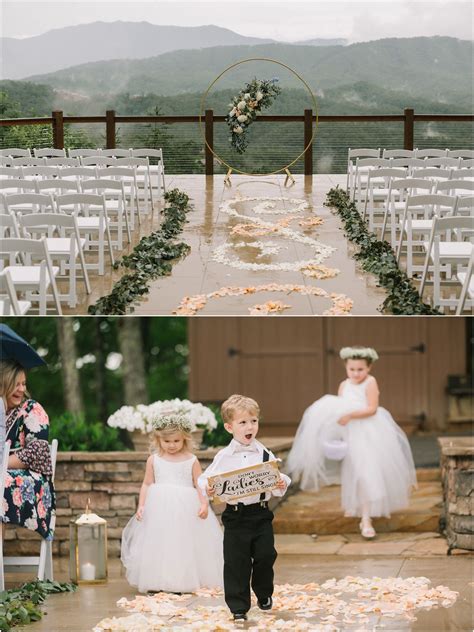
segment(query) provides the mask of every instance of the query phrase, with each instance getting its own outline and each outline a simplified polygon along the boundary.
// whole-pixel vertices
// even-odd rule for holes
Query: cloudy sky
[[[332,38],[346,38],[352,42],[391,37],[446,35],[463,39],[473,39],[472,17],[473,13],[472,2],[417,0],[377,0],[373,2],[354,0],[334,0],[327,2],[316,0],[278,2],[267,0],[220,0],[216,2],[204,2],[197,0],[182,2],[176,0],[154,1],[119,2],[115,0],[77,1],[64,0],[53,2],[15,0],[3,2],[2,33],[3,37],[27,37],[37,35],[55,28],[96,21],[147,21],[154,24],[189,26],[213,24],[231,29],[244,35],[272,38],[283,41],[293,41],[319,37]]]

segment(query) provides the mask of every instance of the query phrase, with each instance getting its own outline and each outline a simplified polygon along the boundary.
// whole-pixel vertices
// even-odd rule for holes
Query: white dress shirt
[[[250,445],[246,446],[233,439],[232,439],[229,445],[218,452],[211,463],[198,479],[198,484],[203,493],[207,495],[207,479],[212,476],[222,473],[256,465],[263,462],[263,453],[265,449],[268,452],[270,461],[277,461],[276,457],[258,441],[255,438]],[[286,475],[281,472],[281,476],[286,484],[285,489],[276,489],[266,492],[264,500],[268,501],[272,495],[277,496],[283,496],[292,480]],[[227,504],[233,504],[242,503],[246,505],[257,503],[260,501],[260,494],[256,494],[251,496],[245,497],[239,500],[231,501]]]

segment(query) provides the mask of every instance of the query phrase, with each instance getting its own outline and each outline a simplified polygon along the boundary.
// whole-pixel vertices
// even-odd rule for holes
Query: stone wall
[[[474,441],[472,437],[447,437],[438,439],[441,449],[441,469],[443,488],[444,509],[443,518],[449,550],[456,549],[474,550],[474,519],[473,512],[474,490]]]
[[[119,555],[122,529],[136,510],[139,492],[144,475],[147,452],[59,452],[57,460],[55,482],[57,506],[57,517],[53,550],[54,554],[69,556],[69,522],[84,512],[89,497],[91,501],[91,510],[107,520],[109,555],[114,556]],[[40,537],[30,530],[9,526],[6,530],[4,555],[38,555]],[[292,439],[274,437],[261,440],[280,458],[284,460],[291,446]],[[216,448],[195,452],[204,470],[211,461],[218,449]]]

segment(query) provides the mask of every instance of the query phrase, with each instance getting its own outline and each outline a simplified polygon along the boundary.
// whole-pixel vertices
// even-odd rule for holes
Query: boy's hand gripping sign
[[[226,502],[239,500],[246,497],[275,489],[280,479],[280,473],[276,461],[267,461],[256,465],[227,472],[222,473],[208,478],[208,484],[213,492],[211,499],[214,502],[226,503]]]

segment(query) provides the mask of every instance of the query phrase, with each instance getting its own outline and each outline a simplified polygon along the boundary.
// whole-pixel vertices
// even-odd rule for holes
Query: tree
[[[73,318],[57,318],[57,325],[58,343],[60,354],[63,383],[64,399],[67,411],[76,414],[84,414],[84,409],[81,392],[79,376],[76,363],[77,361],[77,356],[75,340],[74,323]]]
[[[124,391],[124,403],[127,405],[148,404],[148,396],[144,360],[142,335],[140,325],[140,319],[132,317],[123,317],[118,320],[118,334],[120,350],[122,355],[122,371]]]

